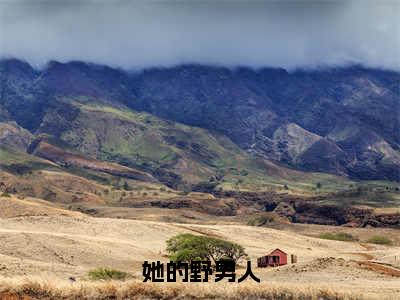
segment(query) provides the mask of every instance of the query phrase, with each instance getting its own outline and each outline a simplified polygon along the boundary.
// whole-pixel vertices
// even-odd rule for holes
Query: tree
[[[174,237],[173,237],[167,241],[167,251],[169,252],[171,261],[181,261],[204,260],[212,260],[215,262],[219,260],[226,259],[233,260],[236,264],[240,258],[248,257],[244,249],[241,245],[231,242],[216,238],[201,236],[190,234],[180,234]]]
[[[322,185],[320,182],[317,182],[316,185],[317,189],[321,189]]]
[[[209,254],[206,249],[201,236],[197,236],[190,234],[180,234],[167,240],[167,250],[170,254],[170,259],[173,261],[180,261],[203,260],[209,260],[210,258]]]

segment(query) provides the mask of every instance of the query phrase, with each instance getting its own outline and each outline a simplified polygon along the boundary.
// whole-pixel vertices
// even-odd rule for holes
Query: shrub
[[[91,280],[122,280],[126,278],[128,274],[125,272],[113,269],[103,268],[99,268],[89,271],[88,275]]]
[[[11,197],[11,195],[7,192],[3,192],[1,195],[1,197]]]
[[[247,225],[252,226],[261,226],[274,221],[274,216],[270,215],[260,215],[254,217],[247,222]]]
[[[204,260],[211,260],[215,261],[223,259],[229,259],[236,262],[242,258],[247,257],[243,247],[238,244],[220,239],[211,237],[192,235],[194,234],[180,234],[167,240],[167,250],[169,253],[170,259],[177,262],[181,261]]]
[[[215,189],[218,184],[218,182],[214,182],[204,181],[205,182],[200,182],[192,186],[191,191],[197,192],[210,193],[214,192]]]
[[[325,232],[327,233],[321,233],[318,238],[331,240],[346,241],[355,241],[358,239],[352,235],[348,233],[339,232],[337,233]]]
[[[132,189],[132,187],[125,181],[123,185],[123,189],[127,191],[131,191]]]
[[[392,240],[384,236],[374,236],[372,237],[365,242],[370,243],[384,245],[391,245],[393,244]]]
[[[2,280],[0,284],[0,299],[61,299],[65,300],[88,299],[171,299],[195,299],[199,300],[214,299],[271,299],[290,300],[301,299],[348,300],[365,299],[363,295],[350,291],[332,287],[288,286],[276,284],[261,284],[255,285],[250,282],[245,281],[240,284],[235,284],[227,286],[220,284],[210,287],[199,284],[165,283],[154,283],[133,281],[125,281],[124,283],[112,282],[99,282],[93,283],[85,282],[81,282],[77,285],[69,284],[67,285],[62,282],[55,280],[46,280],[33,277],[22,280]]]

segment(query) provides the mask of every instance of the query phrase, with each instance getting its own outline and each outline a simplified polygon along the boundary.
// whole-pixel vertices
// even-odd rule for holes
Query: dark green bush
[[[374,236],[372,237],[365,242],[370,243],[384,245],[391,245],[393,244],[392,240],[384,236]]]
[[[236,262],[240,259],[248,256],[247,255],[243,247],[238,244],[220,239],[211,237],[201,236],[190,234],[180,234],[174,237],[173,237],[167,241],[167,251],[169,252],[169,256],[172,261],[186,261],[186,262],[194,260],[211,260],[215,261],[223,259],[230,259]]]
[[[337,233],[325,232],[327,233],[321,233],[318,238],[331,240],[346,241],[355,241],[358,239],[352,235],[348,233],[339,232]]]
[[[93,270],[89,271],[88,275],[91,280],[122,280],[124,279],[129,275],[125,272],[113,269],[105,268],[98,268]]]
[[[250,219],[247,223],[247,225],[252,226],[261,226],[271,222],[275,221],[275,219],[273,215],[259,215]]]

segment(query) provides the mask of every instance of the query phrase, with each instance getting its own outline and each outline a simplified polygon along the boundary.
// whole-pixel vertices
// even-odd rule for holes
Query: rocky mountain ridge
[[[154,68],[132,73],[117,69],[80,62],[61,63],[52,61],[44,70],[36,70],[25,62],[13,59],[0,61],[0,122],[15,122],[24,130],[28,130],[32,134],[46,134],[58,137],[86,155],[106,159],[111,157],[98,152],[99,146],[94,146],[100,135],[87,132],[89,118],[98,125],[105,120],[104,113],[89,111],[86,107],[93,106],[109,107],[116,110],[130,110],[149,113],[165,120],[202,128],[226,137],[253,157],[265,159],[300,170],[324,172],[359,179],[378,179],[400,181],[400,136],[399,131],[400,101],[399,90],[400,74],[396,72],[365,68],[358,66],[321,70],[288,72],[282,69],[266,69],[255,70],[244,68],[231,69],[220,67],[193,65],[185,65],[168,68]],[[175,131],[154,142],[155,147],[165,146],[165,142],[173,143],[177,149],[184,140],[177,138]],[[124,128],[124,121],[119,118],[106,123],[113,128]],[[121,152],[113,147],[127,147],[119,141],[108,147],[120,153],[112,156],[114,161]],[[146,131],[147,124],[145,119],[136,130]],[[194,151],[201,153],[202,144],[198,143]],[[201,158],[203,163],[212,159],[206,155]]]

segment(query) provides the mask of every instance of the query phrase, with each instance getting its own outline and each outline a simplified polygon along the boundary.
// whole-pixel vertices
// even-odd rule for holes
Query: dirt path
[[[359,243],[359,245],[365,249],[365,250],[370,251],[377,249],[373,246],[365,243]]]
[[[365,260],[356,261],[359,265],[361,268],[376,272],[382,274],[383,274],[395,277],[400,277],[400,269],[397,268],[386,264],[374,261],[375,257],[375,256],[369,253],[361,252],[356,252],[352,253],[346,253],[349,254],[358,255],[364,258]],[[359,245],[368,251],[372,251],[376,249],[377,248],[373,246],[368,244],[363,243],[359,243]]]
[[[358,261],[357,263],[361,266],[359,267],[369,270],[382,274],[389,275],[395,277],[400,277],[400,269],[382,264],[383,263],[368,261]]]
[[[364,260],[368,260],[366,261],[373,260],[375,257],[371,254],[363,252],[346,252],[348,253],[343,253],[346,254],[355,255],[359,256]]]

